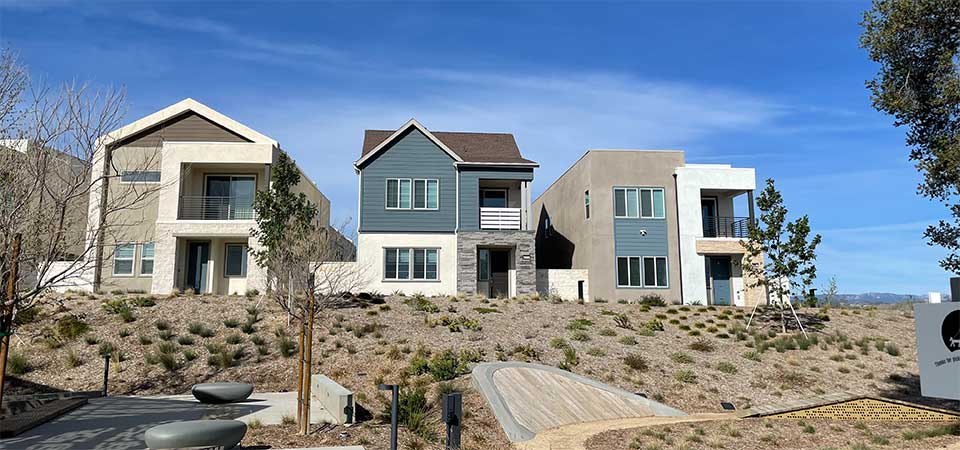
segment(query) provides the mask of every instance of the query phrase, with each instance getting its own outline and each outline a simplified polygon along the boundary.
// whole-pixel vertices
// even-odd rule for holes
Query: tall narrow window
[[[226,244],[225,268],[224,275],[226,277],[245,277],[247,269],[247,246],[242,244]]]
[[[421,249],[414,249],[413,270],[413,279],[425,279],[426,263],[425,250]]]
[[[438,249],[427,249],[426,252],[426,274],[425,278],[430,280],[434,280],[438,279]]]
[[[478,249],[478,281],[488,281],[489,277],[489,250],[485,249]]]
[[[653,208],[652,193],[650,189],[644,189],[640,191],[641,197],[641,217],[648,218],[653,217]]]
[[[426,207],[429,209],[437,209],[439,205],[439,180],[426,180],[427,186],[426,184],[427,190],[426,196],[427,198],[426,203],[427,203]]]
[[[126,276],[133,275],[133,271],[136,248],[136,244],[122,244],[117,246],[114,254],[113,269],[113,275]]]
[[[627,208],[626,189],[619,188],[614,190],[615,206],[615,217],[627,217]]]
[[[386,179],[386,208],[399,208],[399,179]]]
[[[398,249],[397,277],[399,279],[410,279],[410,254],[409,249]]]
[[[627,217],[635,218],[639,217],[638,212],[638,189],[626,189],[627,201]]]
[[[404,209],[409,209],[411,206],[411,180],[407,180],[401,179],[399,182],[399,208]]]
[[[140,263],[140,267],[139,271],[140,275],[152,275],[154,263],[154,253],[155,243],[145,243],[141,245]]]
[[[413,205],[414,209],[426,209],[426,180],[421,179],[413,180]]]
[[[665,210],[664,191],[661,189],[654,189],[653,192],[653,212],[655,218],[665,218]]]
[[[398,249],[385,249],[385,256],[384,279],[397,279],[397,259]]]
[[[588,190],[584,191],[584,199],[585,217],[586,219],[590,219],[590,192],[591,191]]]
[[[641,278],[641,263],[639,257],[617,257],[617,285],[623,287],[639,287],[642,285]]]

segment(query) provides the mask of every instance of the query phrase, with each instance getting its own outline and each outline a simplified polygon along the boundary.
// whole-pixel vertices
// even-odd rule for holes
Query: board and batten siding
[[[454,160],[418,130],[411,130],[388,148],[384,150],[361,168],[360,217],[360,232],[454,232],[456,228],[456,171],[453,164]],[[387,178],[439,179],[439,208],[435,210],[387,210],[385,200]]]
[[[463,168],[460,172],[460,231],[479,231],[479,214],[480,206],[479,197],[481,180],[516,180],[533,181],[533,169],[521,169],[517,168],[493,170],[486,169],[482,170]]]

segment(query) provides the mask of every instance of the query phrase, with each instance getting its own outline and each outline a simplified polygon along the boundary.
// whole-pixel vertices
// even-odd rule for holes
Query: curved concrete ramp
[[[529,441],[542,431],[570,424],[633,417],[670,416],[685,416],[684,412],[620,389],[556,368],[543,365],[515,362],[480,363],[472,372],[473,382],[490,405],[507,436],[513,442]]]

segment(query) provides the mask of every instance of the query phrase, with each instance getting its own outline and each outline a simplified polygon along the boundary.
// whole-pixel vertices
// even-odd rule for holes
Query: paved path
[[[686,416],[681,411],[623,390],[556,368],[542,365],[516,362],[482,363],[472,370],[473,381],[490,406],[508,438],[513,442],[528,441],[544,431],[572,424],[614,419],[661,416]]]
[[[517,450],[585,450],[585,443],[590,437],[606,431],[627,429],[667,424],[738,419],[734,413],[708,413],[671,417],[644,417],[624,418],[574,424],[546,430],[538,434],[531,440],[513,444]]]
[[[206,405],[198,403],[190,396],[136,397],[110,397],[90,399],[87,405],[15,437],[2,440],[0,447],[4,450],[120,450],[144,448],[143,433],[153,426],[178,421],[204,419],[237,419],[247,421],[257,418],[264,424],[279,423],[283,415],[296,415],[296,393],[255,393],[245,402],[222,405]],[[326,416],[315,400],[311,422],[318,422]]]

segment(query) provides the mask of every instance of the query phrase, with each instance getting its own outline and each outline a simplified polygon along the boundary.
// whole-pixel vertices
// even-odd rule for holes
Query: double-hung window
[[[153,275],[155,245],[155,243],[144,243],[141,245],[140,258],[140,262],[139,275]]]
[[[637,257],[617,257],[617,285],[624,287],[642,287],[641,272],[641,258]]]
[[[614,188],[614,206],[616,218],[651,218],[660,219],[665,218],[665,209],[664,190],[661,188]]]
[[[386,181],[386,198],[385,200],[387,209],[408,209],[429,210],[438,209],[439,205],[439,180],[435,179],[412,179],[388,178]]]
[[[384,265],[384,279],[389,280],[438,280],[438,249],[410,248],[386,248],[385,252]]]
[[[224,277],[245,277],[247,273],[248,247],[243,244],[226,244],[225,254]]]
[[[639,287],[662,288],[668,287],[668,278],[667,257],[654,257],[622,256],[617,258],[617,287]]]
[[[643,257],[644,281],[644,286],[651,287],[668,287],[667,262],[666,257]]]
[[[113,275],[122,276],[133,276],[134,262],[136,251],[136,244],[121,244],[116,247],[113,259]]]

